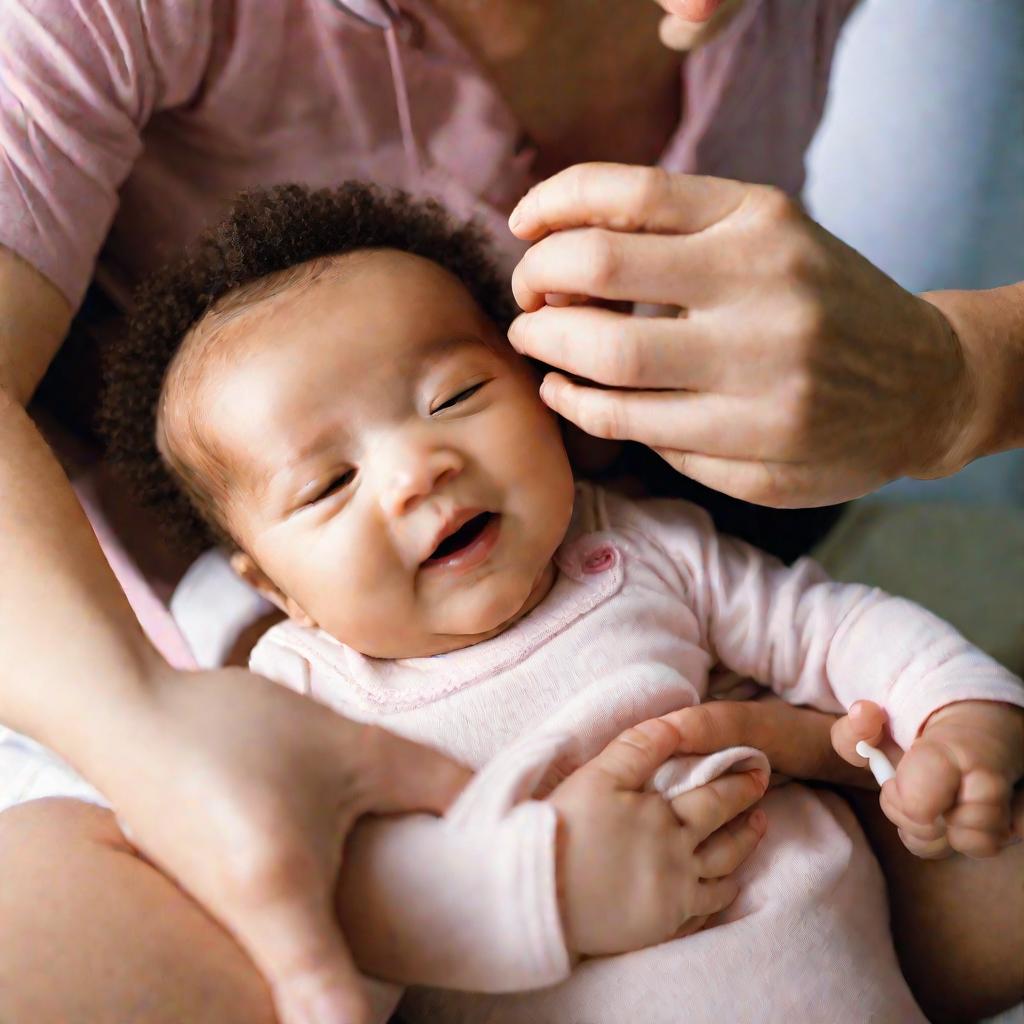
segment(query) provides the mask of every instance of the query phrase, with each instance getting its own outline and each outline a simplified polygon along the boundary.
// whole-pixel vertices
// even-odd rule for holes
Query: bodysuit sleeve
[[[0,242],[35,267],[62,291],[74,307],[80,302],[116,210],[118,190],[142,150],[141,131],[154,112],[187,103],[199,90],[210,51],[212,35],[211,0],[110,0],[73,3],[68,0],[4,0],[0,5]]]
[[[641,505],[641,527],[676,564],[703,632],[702,642],[721,663],[768,686],[787,701],[839,713],[861,698],[876,702],[887,711],[894,740],[906,750],[931,713],[951,703],[966,700],[990,700],[1024,706],[1024,683],[966,640],[954,628],[915,603],[867,586],[832,581],[814,561],[804,558],[789,566],[745,543],[715,531],[706,513],[684,502],[651,502]]]
[[[562,930],[556,879],[557,814],[551,803],[530,798],[565,744],[564,736],[542,736],[504,752],[478,773],[444,818],[422,815],[364,819],[348,842],[339,894],[341,918],[350,932],[376,932],[371,948],[391,950],[384,964],[362,964],[364,970],[387,982],[486,992],[521,991],[553,984],[568,976],[571,965]],[[251,669],[303,694],[309,693],[309,666],[300,653],[284,644],[276,644],[271,630],[252,651]],[[392,1008],[401,988],[372,981],[376,1005]]]

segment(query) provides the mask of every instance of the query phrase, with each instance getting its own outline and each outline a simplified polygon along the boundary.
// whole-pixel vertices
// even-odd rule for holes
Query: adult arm
[[[906,751],[931,715],[947,705],[968,700],[1004,702],[1024,707],[1022,681],[962,637],[955,629],[919,605],[865,585],[834,582],[809,558],[789,566],[737,539],[716,532],[706,514],[692,505],[683,522],[678,504],[651,502],[647,506],[661,524],[659,535],[691,580],[692,600],[708,648],[725,666],[763,683],[788,702],[829,711],[849,710],[858,700],[872,701],[886,712],[893,740]]]
[[[953,473],[980,456],[1024,445],[1024,283],[989,291],[910,294],[809,218],[795,201],[768,187],[620,165],[592,164],[573,167],[530,190],[511,217],[514,233],[535,243],[514,271],[513,286],[523,310],[508,335],[516,349],[563,371],[548,374],[541,395],[554,410],[596,436],[638,440],[653,447],[677,469],[718,490],[757,503],[782,507],[825,504],[860,496],[899,476],[936,477]],[[546,294],[673,305],[684,312],[672,318],[633,317],[585,304],[545,306]]]
[[[0,13],[0,721],[54,748],[107,796],[138,846],[236,937],[267,979],[285,1024],[363,1019],[365,1002],[336,920],[333,897],[345,836],[358,816],[366,811],[442,810],[468,773],[431,751],[354,724],[246,672],[231,670],[187,676],[170,671],[144,638],[61,468],[24,409],[65,333],[115,209],[117,189],[141,150],[141,129],[153,111],[188,100],[200,83],[210,39],[210,4],[110,2],[72,6],[56,0],[5,0]]]

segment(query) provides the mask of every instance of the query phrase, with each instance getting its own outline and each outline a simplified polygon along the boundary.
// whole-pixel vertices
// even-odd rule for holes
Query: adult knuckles
[[[672,199],[673,175],[664,168],[656,166],[653,167],[633,168],[624,204],[628,222],[626,226],[639,227],[654,221]]]
[[[602,381],[608,384],[626,387],[638,385],[647,378],[650,360],[647,354],[646,347],[639,342],[635,334],[631,332],[613,333],[606,330],[597,332],[595,340],[599,351],[598,360]]]
[[[608,440],[621,440],[627,437],[625,417],[615,397],[603,392],[581,393],[577,409],[579,423],[587,432],[596,437]]]
[[[587,292],[599,297],[605,297],[610,286],[617,280],[622,264],[621,244],[617,235],[613,232],[602,229],[590,229],[584,233],[581,239],[582,249],[580,256],[583,269],[583,283]]]
[[[777,232],[794,226],[803,220],[804,214],[799,204],[783,190],[775,186],[765,185],[751,188],[748,195],[752,203],[752,213],[762,225]]]

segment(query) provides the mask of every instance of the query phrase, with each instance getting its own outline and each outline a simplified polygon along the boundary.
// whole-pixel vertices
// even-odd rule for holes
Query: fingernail
[[[762,770],[753,770],[753,775],[762,788],[766,788],[769,780],[768,774]]]
[[[508,223],[511,230],[514,231],[522,224],[523,218],[519,205],[517,206],[510,215]]]
[[[765,812],[759,808],[751,814],[749,821],[753,828],[759,832],[764,831],[767,823],[767,818]]]

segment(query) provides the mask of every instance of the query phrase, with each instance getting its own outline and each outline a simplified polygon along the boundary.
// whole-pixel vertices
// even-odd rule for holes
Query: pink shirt
[[[511,207],[533,182],[531,150],[519,150],[523,132],[493,86],[425,0],[401,0],[411,28],[399,45],[411,106],[411,123],[425,171],[421,181],[409,181],[384,35],[324,0],[112,0],[72,3],[62,0],[4,0],[0,7],[0,241],[42,271],[77,306],[98,262],[98,280],[123,301],[130,287],[222,213],[226,201],[242,188],[294,180],[320,186],[358,177],[439,194],[458,214],[476,214],[491,227],[510,260],[519,250],[504,224]],[[722,36],[687,58],[682,71],[685,115],[660,160],[668,168],[776,184],[796,195],[804,180],[804,154],[822,113],[835,38],[855,0],[749,0]]]
[[[710,668],[720,663],[769,686],[788,701],[835,712],[863,698],[886,708],[895,740],[906,749],[930,713],[955,700],[986,699],[1024,705],[1022,682],[921,607],[869,587],[831,582],[814,562],[803,560],[789,568],[744,543],[715,533],[705,512],[684,502],[633,502],[581,484],[570,532],[555,558],[560,574],[549,596],[529,615],[494,639],[447,655],[391,661],[366,658],[322,632],[285,622],[267,633],[254,650],[251,667],[347,715],[435,746],[481,771],[445,820],[416,816],[365,828],[349,853],[378,899],[389,900],[405,924],[393,938],[449,979],[449,987],[488,992],[486,996],[414,989],[403,998],[411,1019],[527,1024],[584,1020],[591,1024],[677,1024],[682,1006],[690,1024],[728,1020],[815,1021],[860,1023],[923,1021],[901,977],[893,950],[881,875],[856,823],[842,800],[792,783],[767,795],[768,835],[742,869],[740,899],[706,932],[632,954],[586,962],[570,972],[557,910],[554,863],[555,812],[542,798],[552,785],[630,725],[707,698]],[[675,758],[657,772],[653,788],[670,798],[727,770],[747,768],[763,755],[742,747],[707,758]]]

